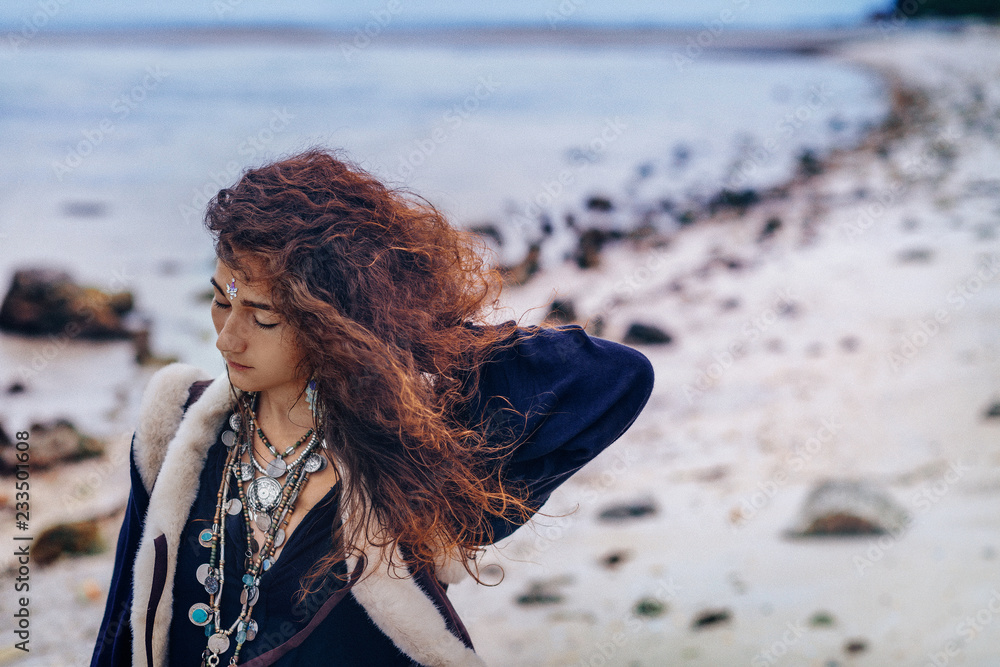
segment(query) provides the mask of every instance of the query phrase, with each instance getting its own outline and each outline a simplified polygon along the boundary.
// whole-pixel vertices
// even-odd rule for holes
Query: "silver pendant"
[[[228,514],[233,515],[239,514],[242,510],[242,503],[239,498],[233,498],[228,501],[227,506],[227,510]]]
[[[271,518],[269,514],[263,513],[259,513],[254,517],[254,522],[258,529],[266,533],[269,529],[271,524]]]
[[[252,607],[256,603],[259,597],[259,589],[255,586],[248,586],[250,587],[245,587],[241,593],[241,603]]]
[[[229,423],[233,431],[240,431],[241,425],[241,417],[239,413],[235,413],[230,416]]]
[[[208,563],[204,563],[197,568],[196,573],[196,579],[200,584],[204,585],[206,580],[209,575],[214,575],[215,571]]]
[[[240,481],[245,482],[250,481],[254,476],[254,470],[252,464],[248,463],[240,463]]]
[[[274,458],[268,464],[266,470],[267,475],[273,478],[281,477],[287,470],[287,465],[281,458]]]
[[[304,463],[304,468],[306,472],[313,473],[323,470],[327,464],[326,458],[314,453],[307,457]]]
[[[269,512],[277,506],[281,495],[281,485],[272,477],[261,477],[252,481],[247,488],[247,501],[251,509],[258,513]]]
[[[236,436],[234,432],[229,430],[225,430],[221,435],[221,439],[225,446],[231,448],[236,442]]]
[[[258,630],[258,625],[256,620],[250,619],[247,624],[245,629],[246,635],[248,641],[252,641],[256,637]]]
[[[205,590],[211,595],[213,595],[219,591],[219,580],[213,574],[206,577],[203,583]]]
[[[285,531],[280,528],[276,531],[273,542],[274,547],[279,547],[284,543],[285,539]]]
[[[206,626],[212,619],[212,611],[210,607],[203,603],[195,603],[189,610],[188,615],[191,622],[198,626]]]
[[[229,637],[220,632],[214,634],[209,638],[207,646],[211,652],[219,654],[224,653],[228,650],[230,643]]]
[[[208,529],[203,529],[199,534],[199,543],[204,547],[208,548],[212,546],[213,542],[214,534],[212,530]]]

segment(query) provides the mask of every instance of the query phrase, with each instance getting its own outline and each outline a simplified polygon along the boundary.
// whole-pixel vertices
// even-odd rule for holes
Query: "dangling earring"
[[[305,397],[312,413],[314,423],[317,433],[323,434],[323,428],[322,423],[323,413],[318,396],[317,387],[317,383],[314,376],[308,381],[305,393]],[[328,446],[324,437],[321,442],[321,447],[326,450]]]
[[[316,382],[314,378],[307,383],[307,386],[305,392],[305,397],[308,404],[315,417],[316,411]]]

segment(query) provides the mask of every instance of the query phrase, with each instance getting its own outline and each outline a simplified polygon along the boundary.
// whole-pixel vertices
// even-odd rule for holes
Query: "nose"
[[[240,354],[246,350],[246,342],[245,337],[241,334],[235,317],[230,314],[225,320],[222,327],[218,333],[216,344],[217,349],[224,354]]]

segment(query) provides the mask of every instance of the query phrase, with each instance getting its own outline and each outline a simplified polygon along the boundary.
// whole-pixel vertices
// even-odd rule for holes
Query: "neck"
[[[256,417],[261,428],[266,430],[269,438],[284,439],[290,437],[294,440],[301,436],[304,431],[315,426],[311,411],[302,394],[305,383],[301,386],[291,383],[260,392],[257,401]]]

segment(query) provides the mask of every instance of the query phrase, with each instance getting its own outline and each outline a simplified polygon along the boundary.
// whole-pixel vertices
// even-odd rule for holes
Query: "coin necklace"
[[[209,562],[199,566],[196,576],[210,597],[208,604],[196,603],[189,609],[188,616],[193,624],[205,627],[205,634],[208,639],[202,662],[203,667],[217,667],[221,655],[229,649],[234,631],[237,644],[235,652],[228,664],[236,665],[243,644],[254,639],[258,629],[258,623],[251,618],[253,608],[259,597],[259,575],[271,567],[275,549],[283,540],[284,531],[279,527],[287,524],[288,518],[294,510],[294,503],[311,470],[300,462],[317,447],[318,436],[314,432],[302,455],[287,468],[288,476],[283,485],[279,485],[280,496],[269,516],[277,519],[270,522],[263,547],[256,543],[250,523],[249,501],[241,483],[247,480],[247,467],[252,477],[252,467],[241,462],[242,453],[251,450],[250,456],[252,461],[252,426],[242,430],[241,417],[235,413],[229,419],[230,431],[224,431],[220,439],[229,449],[218,494],[212,529],[199,532],[199,544],[211,550]],[[223,628],[221,617],[222,590],[225,582],[225,545],[224,512],[233,515],[242,513],[246,524],[247,548],[245,553],[247,571],[242,578],[241,613],[229,628]],[[235,478],[238,497],[230,498],[229,475]],[[254,404],[248,410],[252,424]],[[276,543],[276,537],[280,529],[282,538]],[[237,447],[238,434],[243,434],[241,441]]]

